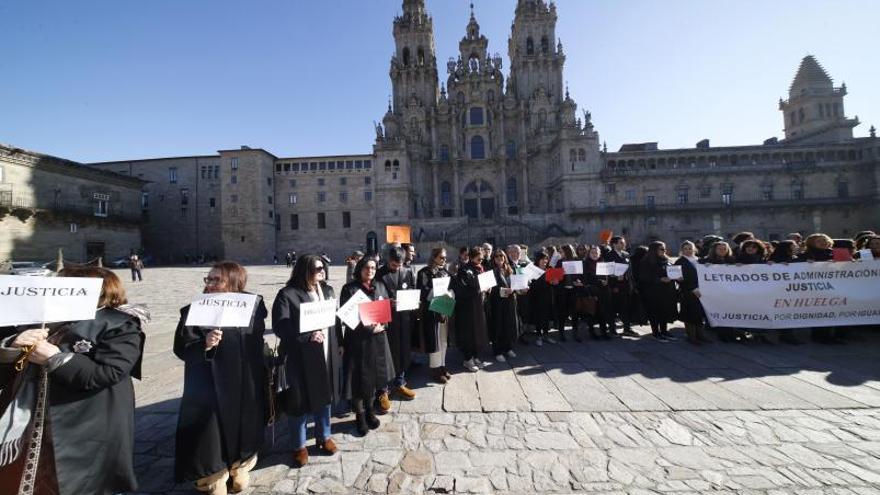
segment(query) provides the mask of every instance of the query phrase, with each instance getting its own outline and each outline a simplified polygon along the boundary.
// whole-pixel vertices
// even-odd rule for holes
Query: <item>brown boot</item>
[[[416,397],[416,393],[411,389],[405,386],[406,385],[402,385],[395,388],[395,392],[397,395],[405,400],[412,400]]]
[[[227,481],[229,477],[228,471],[224,471],[207,477],[197,480],[195,486],[196,490],[211,495],[227,495]]]
[[[438,383],[442,384],[446,384],[448,381],[448,379],[442,369],[443,368],[432,368],[431,371],[432,378]]]
[[[301,448],[294,451],[293,455],[294,465],[297,467],[301,467],[305,466],[308,462],[309,458],[308,450],[305,448]]]
[[[250,471],[253,469],[257,462],[257,455],[255,455],[243,462],[239,463],[237,467],[233,467],[230,471],[230,475],[232,483],[232,493],[237,493],[245,490],[249,487],[250,479]]]
[[[385,414],[389,412],[392,406],[389,395],[386,391],[385,393],[380,394],[377,401],[379,406],[379,410],[380,414]]]
[[[333,455],[338,452],[338,448],[332,439],[327,439],[323,441],[316,441],[317,445],[320,451],[328,455]]]

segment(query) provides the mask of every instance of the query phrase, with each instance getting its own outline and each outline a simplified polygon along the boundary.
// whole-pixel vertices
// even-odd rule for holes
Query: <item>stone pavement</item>
[[[456,374],[447,386],[427,384],[425,367],[417,368],[410,380],[419,396],[411,402],[395,402],[392,413],[383,417],[380,429],[363,438],[353,435],[352,416],[334,420],[334,437],[342,452],[330,457],[313,456],[306,468],[291,469],[289,438],[284,424],[279,424],[253,475],[251,494],[328,493],[746,493],[765,494],[880,493],[880,334],[859,330],[847,346],[713,344],[695,348],[680,340],[663,344],[649,337],[516,348],[520,356],[474,374],[461,372],[460,360],[452,349],[449,368]],[[136,465],[142,493],[193,493],[188,486],[173,484],[174,433],[184,365],[170,353],[179,308],[200,290],[206,267],[147,269],[144,283],[127,285],[131,302],[147,302],[153,311],[144,362],[144,380],[136,383]],[[285,267],[249,267],[249,289],[263,295],[269,304],[290,273]],[[338,289],[345,269],[333,267],[330,280]]]

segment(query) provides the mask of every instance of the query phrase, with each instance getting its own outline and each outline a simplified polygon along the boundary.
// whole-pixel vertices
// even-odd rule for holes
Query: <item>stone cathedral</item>
[[[516,0],[505,59],[491,49],[473,11],[462,16],[463,33],[456,58],[437,61],[433,22],[424,0],[403,0],[401,12],[392,22],[393,46],[389,72],[392,94],[386,114],[374,123],[375,145],[360,155],[278,156],[264,149],[242,146],[205,155],[130,160],[84,164],[130,182],[99,180],[79,192],[75,209],[95,212],[88,240],[70,223],[38,227],[89,255],[126,248],[110,238],[121,221],[140,224],[142,249],[161,262],[178,262],[204,256],[234,259],[250,263],[271,261],[289,251],[329,253],[336,261],[355,249],[374,251],[383,246],[385,225],[410,224],[417,244],[462,246],[487,241],[497,245],[509,243],[596,242],[599,230],[610,229],[637,244],[659,239],[672,244],[711,233],[727,236],[746,229],[769,241],[794,231],[845,237],[864,229],[880,229],[880,144],[872,125],[866,138],[852,135],[860,119],[848,116],[844,104],[847,84],[837,85],[812,55],[802,59],[784,99],[767,101],[767,110],[781,112],[784,135],[751,145],[715,147],[703,135],[692,149],[663,149],[655,142],[625,144],[611,153],[601,142],[588,111],[579,111],[564,83],[565,53],[557,25],[558,7],[542,0]],[[64,209],[62,184],[15,185],[16,167],[71,166],[71,162],[9,147],[0,156],[0,207],[28,204],[33,211]],[[0,230],[11,224],[19,238],[28,238],[37,226],[1,221]],[[124,184],[132,191],[140,185],[139,202],[111,190],[109,183]]]

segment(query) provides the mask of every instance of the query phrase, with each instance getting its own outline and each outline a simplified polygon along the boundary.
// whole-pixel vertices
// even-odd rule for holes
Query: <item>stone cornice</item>
[[[140,190],[147,181],[110,172],[91,168],[80,163],[52,156],[38,153],[6,145],[0,143],[0,160],[14,164],[63,175],[73,176],[98,182],[136,189]]]

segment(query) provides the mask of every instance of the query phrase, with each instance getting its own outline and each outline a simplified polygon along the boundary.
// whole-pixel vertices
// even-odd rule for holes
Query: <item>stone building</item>
[[[580,112],[563,82],[566,56],[556,30],[557,6],[542,0],[518,0],[507,45],[507,76],[501,55],[492,52],[472,9],[455,57],[445,62],[446,74],[441,82],[431,17],[423,0],[403,0],[402,13],[392,21],[394,52],[390,61],[392,97],[381,123],[374,123],[376,138],[371,154],[279,158],[267,151],[246,146],[206,156],[95,163],[90,166],[144,179],[144,240],[146,249],[167,262],[205,255],[263,263],[288,251],[326,252],[337,260],[354,249],[375,249],[382,244],[386,224],[411,224],[417,242],[446,242],[453,245],[518,242],[534,244],[559,236],[594,242],[600,230],[610,228],[638,243],[661,238],[669,243],[710,233],[726,235],[745,229],[771,240],[794,230],[844,236],[864,228],[880,228],[880,142],[875,137],[853,138],[858,119],[845,116],[846,85],[836,86],[813,57],[805,57],[789,89],[788,100],[778,102],[784,119],[785,137],[747,146],[712,147],[707,139],[688,149],[660,149],[657,143],[626,144],[617,152],[606,151],[587,111]]]
[[[49,262],[56,259],[58,249],[63,248],[65,259],[80,262],[102,257],[107,261],[128,256],[130,252],[141,248],[141,192],[146,183],[139,179],[93,169],[71,161],[0,144],[0,260]]]

